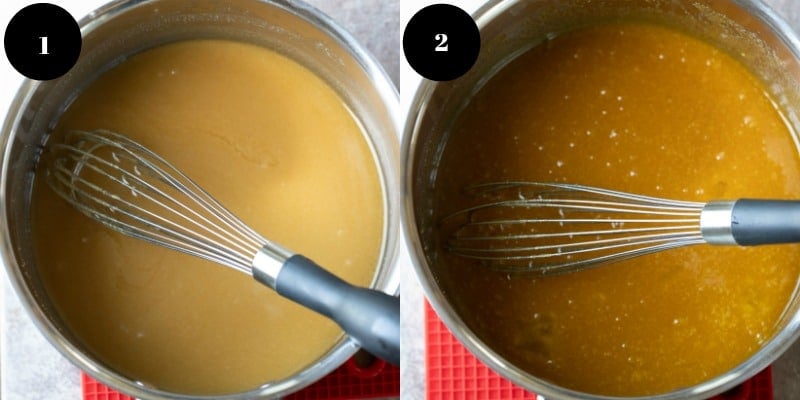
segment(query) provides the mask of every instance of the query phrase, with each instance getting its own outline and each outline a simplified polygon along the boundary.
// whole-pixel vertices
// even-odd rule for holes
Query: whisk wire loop
[[[685,232],[692,232],[697,227],[694,225],[678,225],[674,226],[655,227],[578,231],[543,233],[499,234],[490,234],[467,236],[455,236],[462,241],[500,241],[534,239],[567,238],[572,239],[576,237],[586,236],[627,235],[631,234],[650,233],[651,237],[670,235],[676,236],[681,235]],[[462,232],[469,227],[481,225],[504,224],[503,220],[491,224],[487,222],[481,223],[470,223],[463,225]],[[519,223],[559,223],[563,221],[551,219],[549,220],[527,220]],[[564,223],[593,223],[599,221],[591,220],[569,220]],[[572,246],[576,243],[568,243],[558,247]],[[628,235],[625,240],[635,238]],[[597,239],[591,243],[600,243]],[[638,222],[633,219],[628,222]]]
[[[48,174],[51,186],[62,197],[84,213],[125,234],[228,266],[249,273],[253,256],[267,242],[184,174],[156,154],[121,135],[108,131],[73,131],[66,134],[65,143],[51,145],[56,157]],[[92,174],[92,179],[85,178],[84,174]]]
[[[458,256],[479,260],[493,268],[508,271],[534,271],[545,274],[562,273],[677,247],[704,242],[700,227],[700,216],[705,203],[669,200],[571,184],[527,182],[501,182],[473,186],[466,189],[467,194],[479,202],[448,215],[442,219],[443,226],[450,231],[445,247]]]
[[[63,197],[76,199],[80,197],[86,201],[77,202],[75,206],[85,213],[90,214],[111,228],[117,229],[122,228],[138,238],[147,239],[147,236],[143,237],[145,232],[143,228],[131,222],[127,222],[120,217],[114,218],[104,212],[100,212],[97,210],[106,209],[112,213],[121,215],[133,221],[142,223],[148,226],[154,226],[153,222],[134,212],[139,211],[149,217],[153,217],[169,225],[170,221],[158,215],[150,215],[151,212],[119,198],[110,197],[118,203],[114,204],[104,199],[107,197],[98,197],[97,194],[103,194],[105,189],[77,175],[68,180],[66,176],[72,172],[58,161],[54,164],[54,172],[50,175],[53,186],[57,188],[70,187],[69,192],[57,191]],[[198,253],[203,243],[196,240],[168,227],[161,227],[150,233],[155,237],[169,243],[176,240],[172,237],[180,237],[190,242],[186,245]],[[139,194],[150,200],[157,201],[144,192]],[[87,167],[94,170],[94,166]]]

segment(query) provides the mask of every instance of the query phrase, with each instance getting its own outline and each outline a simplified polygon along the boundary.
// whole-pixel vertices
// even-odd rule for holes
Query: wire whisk
[[[113,132],[100,130],[92,132],[71,131],[66,134],[63,143],[49,143],[49,149],[55,156],[47,169],[49,186],[78,210],[108,227],[121,233],[228,266],[242,272],[250,273],[252,258],[268,241],[248,227],[189,178],[166,161],[141,145]]]
[[[573,184],[530,182],[495,182],[468,187],[466,192],[476,200],[477,204],[449,215],[442,219],[443,226],[450,226],[453,233],[447,238],[446,249],[459,256],[479,260],[492,268],[514,272],[532,272],[546,275],[565,273],[670,249],[705,243],[719,245],[755,245],[800,242],[800,202],[787,200],[758,200],[748,199],[711,201],[706,203],[664,199]]]
[[[110,228],[123,234],[218,263],[251,275],[258,281],[274,289],[281,295],[322,314],[338,323],[356,342],[375,355],[399,365],[399,298],[378,291],[353,286],[320,267],[308,259],[264,238],[239,219],[186,175],[154,152],[120,134],[105,130],[67,132],[62,142],[48,144],[45,156],[47,182],[54,192],[84,214]]]

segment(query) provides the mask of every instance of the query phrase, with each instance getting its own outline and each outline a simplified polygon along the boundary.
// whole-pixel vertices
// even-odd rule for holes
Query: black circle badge
[[[36,3],[22,9],[13,16],[6,29],[4,40],[4,45],[7,58],[13,67],[23,75],[31,79],[40,80],[48,80],[58,78],[70,70],[76,62],[80,53],[82,42],[80,29],[74,18],[64,9],[56,5],[45,3]]]
[[[474,65],[480,50],[480,34],[476,24],[469,14],[455,6],[447,4],[434,4],[419,10],[410,20],[405,29],[403,37],[403,48],[406,59],[412,68],[422,76],[428,79],[438,81],[447,81],[455,79],[463,75]]]

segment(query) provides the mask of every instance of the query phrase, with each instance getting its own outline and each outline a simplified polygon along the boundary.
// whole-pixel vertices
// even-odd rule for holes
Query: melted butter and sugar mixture
[[[574,30],[539,45],[508,64],[478,92],[457,119],[442,155],[436,181],[434,215],[436,221],[470,204],[463,188],[480,183],[513,180],[576,183],[666,198],[701,201],[746,197],[800,198],[800,158],[790,130],[760,81],[730,55],[683,33],[655,25],[632,23],[613,23]],[[727,371],[747,359],[776,333],[776,323],[794,294],[800,272],[800,247],[791,245],[750,248],[698,246],[664,252],[572,274],[543,277],[490,270],[478,262],[457,257],[442,247],[449,233],[441,229],[434,266],[439,284],[466,324],[495,351],[524,370],[568,388],[597,394],[627,396],[661,393],[696,384]]]
[[[101,77],[77,97],[60,121],[51,141],[58,141],[69,129],[107,129],[125,134],[164,157],[262,235],[308,257],[349,282],[366,287],[371,282],[381,254],[384,214],[382,188],[375,159],[364,133],[342,100],[324,81],[292,60],[264,48],[227,41],[184,41],[139,53]],[[37,265],[47,292],[67,326],[94,356],[131,378],[170,392],[212,394],[240,392],[292,375],[317,360],[341,338],[342,332],[334,323],[281,297],[246,274],[118,234],[80,214],[47,187],[44,179],[35,179],[32,206],[32,225]],[[44,176],[42,162],[36,176]]]

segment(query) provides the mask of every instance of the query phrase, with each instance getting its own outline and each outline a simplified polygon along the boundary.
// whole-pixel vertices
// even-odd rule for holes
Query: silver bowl
[[[471,330],[448,300],[431,268],[436,262],[433,253],[427,247],[432,241],[436,224],[431,218],[433,185],[436,177],[438,161],[454,121],[476,92],[499,70],[511,60],[548,38],[575,27],[607,19],[635,17],[639,20],[651,20],[676,26],[725,50],[747,66],[766,82],[773,98],[778,102],[795,133],[800,129],[800,42],[792,29],[762,2],[741,0],[654,0],[650,1],[592,0],[492,0],[483,5],[473,16],[481,32],[481,52],[476,63],[468,73],[456,80],[445,82],[424,81],[418,87],[410,107],[403,138],[405,228],[415,269],[425,294],[440,318],[463,345],[494,371],[522,387],[551,399],[607,399],[618,398],[571,390],[535,376],[515,366],[486,344]],[[704,399],[723,392],[748,379],[766,367],[786,350],[800,335],[800,296],[795,296],[782,315],[776,335],[744,362],[728,371],[696,385],[640,399]]]
[[[67,328],[57,313],[39,278],[30,238],[30,198],[35,166],[44,143],[64,111],[84,88],[103,73],[137,53],[162,44],[188,39],[217,38],[248,42],[272,49],[291,58],[320,76],[341,96],[367,133],[380,173],[384,196],[385,221],[380,261],[371,286],[389,293],[398,293],[400,276],[397,260],[400,250],[400,187],[399,142],[400,123],[398,94],[391,81],[373,59],[352,37],[319,11],[299,1],[281,0],[200,0],[188,2],[183,0],[121,0],[107,4],[79,21],[83,38],[83,48],[78,62],[68,74],[51,81],[25,81],[17,93],[3,125],[0,141],[3,150],[0,174],[0,230],[2,234],[0,253],[14,289],[31,318],[50,343],[74,364],[105,384],[139,398],[187,399],[204,397],[165,391],[134,381],[96,359]],[[303,388],[333,371],[357,351],[356,342],[344,337],[328,352],[293,376],[279,381],[269,382],[250,391],[205,397],[217,399],[242,399],[280,397]]]

